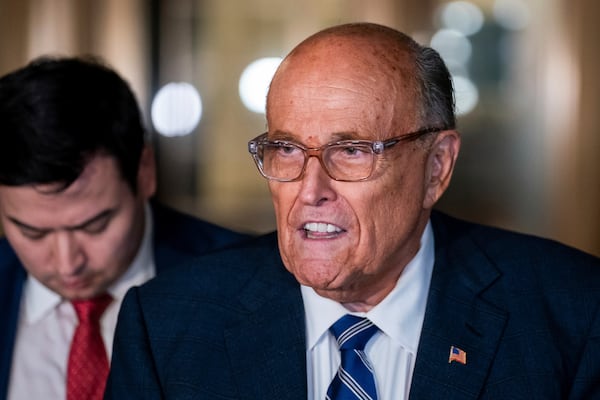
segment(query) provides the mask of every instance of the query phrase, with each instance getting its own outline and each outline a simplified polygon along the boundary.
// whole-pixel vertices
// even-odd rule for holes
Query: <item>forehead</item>
[[[112,157],[104,156],[96,156],[89,162],[79,178],[64,190],[56,191],[61,186],[53,184],[14,186],[8,186],[0,185],[0,210],[3,218],[10,217],[33,226],[52,226],[76,224],[105,208],[114,207],[129,193],[129,187],[121,177],[115,161]]]
[[[358,42],[342,38],[335,38],[302,48],[286,59],[272,82],[267,105],[267,119],[270,131],[275,129],[292,132],[310,131],[314,134],[333,132],[351,132],[366,133],[373,137],[387,136],[387,131],[402,129],[404,125],[410,125],[415,116],[414,85],[410,74],[406,72],[413,67],[408,61],[408,56],[396,54],[394,63],[383,52],[382,45],[363,40]]]

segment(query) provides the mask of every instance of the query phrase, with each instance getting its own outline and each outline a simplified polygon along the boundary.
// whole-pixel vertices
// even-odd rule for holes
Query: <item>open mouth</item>
[[[304,224],[303,229],[305,233],[307,238],[312,239],[316,239],[331,238],[336,237],[345,230],[335,225],[327,223],[319,222],[311,222]]]

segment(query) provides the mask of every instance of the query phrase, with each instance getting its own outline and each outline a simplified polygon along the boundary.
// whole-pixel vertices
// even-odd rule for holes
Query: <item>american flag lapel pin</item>
[[[454,361],[466,365],[467,361],[467,356],[466,352],[459,348],[455,346],[451,346],[450,349],[449,360],[448,362],[450,363]]]

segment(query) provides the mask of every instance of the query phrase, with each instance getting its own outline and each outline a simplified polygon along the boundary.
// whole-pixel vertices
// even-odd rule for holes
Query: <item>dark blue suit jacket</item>
[[[523,400],[545,399],[600,399],[600,263],[598,259],[554,242],[459,221],[435,212],[432,218],[435,241],[435,263],[410,394],[411,399],[462,400],[473,399]],[[275,234],[270,234],[238,248],[201,257],[184,272],[164,274],[140,288],[130,290],[121,309],[113,351],[112,365],[105,399],[279,399],[307,399],[304,312],[299,285],[281,263]],[[450,346],[456,346],[467,352],[467,363],[448,362]]]
[[[243,240],[246,236],[189,216],[172,209],[156,204],[152,204],[154,224],[154,254],[157,273],[161,273],[173,266],[183,262],[187,259]],[[0,399],[5,399],[7,395],[8,382],[23,285],[26,279],[26,273],[7,240],[3,237],[0,241]]]

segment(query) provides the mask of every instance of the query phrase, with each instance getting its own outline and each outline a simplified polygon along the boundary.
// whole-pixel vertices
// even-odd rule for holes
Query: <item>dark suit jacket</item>
[[[598,259],[554,242],[463,222],[434,212],[432,219],[435,241],[435,263],[410,394],[411,399],[501,399],[600,399],[600,263]],[[305,322],[300,289],[293,276],[285,270],[278,253],[276,235],[270,234],[238,248],[200,258],[185,272],[165,274],[140,288],[130,290],[121,309],[113,352],[112,366],[105,399],[295,399],[306,399]],[[467,365],[448,361],[450,346],[456,346],[467,352]]]
[[[152,207],[154,223],[154,254],[157,273],[161,273],[173,266],[183,262],[188,258],[243,240],[246,236],[189,216],[172,209],[152,203]],[[11,362],[23,285],[26,279],[26,273],[6,239],[2,238],[0,242],[0,399],[6,399]]]

